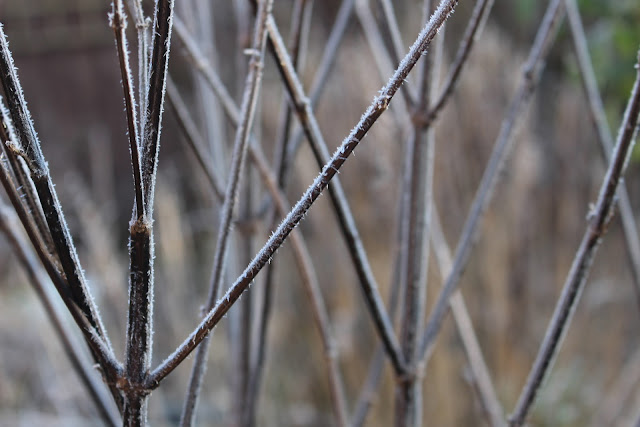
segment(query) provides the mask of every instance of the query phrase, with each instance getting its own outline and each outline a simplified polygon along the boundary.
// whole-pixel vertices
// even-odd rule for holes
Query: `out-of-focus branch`
[[[256,256],[223,297],[218,302],[216,306],[178,348],[150,374],[147,384],[149,388],[154,388],[187,357],[218,323],[274,254],[290,233],[298,224],[359,143],[384,111],[395,94],[433,39],[439,29],[453,12],[458,2],[454,0],[444,0],[428,23],[423,29],[407,55],[387,84],[375,98],[370,106],[318,176]]]
[[[553,366],[555,357],[561,345],[586,282],[594,256],[612,218],[614,213],[614,205],[616,194],[634,144],[640,115],[640,49],[638,55],[636,80],[627,105],[609,166],[601,187],[597,202],[588,215],[588,223],[581,243],[577,251],[566,281],[532,368],[510,420],[511,427],[522,426],[545,379]]]

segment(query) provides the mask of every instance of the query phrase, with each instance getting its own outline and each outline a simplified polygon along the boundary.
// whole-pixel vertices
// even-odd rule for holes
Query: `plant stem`
[[[260,3],[256,19],[254,37],[240,116],[240,123],[237,129],[233,154],[221,217],[217,244],[214,259],[211,283],[206,306],[207,312],[213,308],[218,297],[224,271],[231,226],[231,222],[240,187],[239,180],[246,155],[248,143],[262,80],[263,70],[264,51],[266,44],[266,22],[271,13],[273,0],[264,0]],[[198,349],[194,362],[183,409],[181,420],[181,426],[190,426],[194,423],[197,400],[207,361],[209,338]]]
[[[506,424],[504,418],[504,411],[495,391],[488,368],[484,359],[462,292],[458,288],[450,298],[450,305],[458,333],[462,342],[469,365],[475,389],[477,393],[479,402],[487,418],[488,424],[493,427],[502,427]],[[432,209],[431,231],[430,235],[434,253],[442,277],[448,277],[452,268],[452,258],[449,246],[445,239],[438,213],[435,204]]]
[[[309,209],[376,121],[387,108],[389,103],[424,52],[428,47],[439,29],[453,12],[458,2],[454,0],[443,0],[428,23],[423,29],[397,70],[373,101],[349,135],[343,142],[310,187],[306,191],[277,229],[241,275],[196,328],[172,354],[153,370],[147,381],[148,388],[156,388],[163,379],[179,365],[208,334],[222,318],[233,304],[249,286],[259,272],[272,257],[293,229],[297,226]]]
[[[614,214],[614,203],[619,184],[625,171],[638,129],[640,113],[640,49],[636,66],[636,78],[619,131],[613,154],[595,206],[588,214],[588,223],[581,243],[576,254],[559,299],[530,373],[509,421],[512,427],[522,426],[545,379],[548,375],[554,363],[556,355],[561,345],[586,282],[597,249]]]
[[[7,206],[2,203],[0,207],[0,230],[4,233],[20,263],[25,270],[31,284],[44,307],[53,328],[58,336],[65,352],[69,358],[72,366],[80,378],[82,383],[89,393],[90,398],[94,402],[101,417],[106,424],[115,427],[121,423],[119,415],[109,398],[104,393],[104,385],[97,381],[93,370],[81,356],[82,351],[74,341],[71,333],[65,325],[63,318],[51,296],[44,281],[39,273],[41,271],[36,263],[30,250],[11,222]]]
[[[382,339],[388,354],[397,373],[403,373],[405,369],[400,347],[378,290],[379,289],[367,258],[366,253],[342,187],[339,180],[335,178],[328,189],[336,215],[354,265],[368,309],[377,331]],[[274,20],[269,18],[267,25],[275,56],[279,59],[276,61],[292,103],[311,146],[316,161],[320,168],[328,162],[330,157],[327,145],[320,131],[319,126],[300,82],[296,74]]]
[[[125,32],[126,28],[126,16],[123,9],[122,0],[116,0],[112,5],[111,25],[114,31],[119,60],[127,119],[128,132],[130,145],[130,152],[132,164],[134,180],[135,198],[136,204],[135,206],[137,219],[144,215],[143,208],[144,204],[142,184],[142,177],[140,165],[140,153],[136,109],[131,70],[129,60],[128,45]]]
[[[129,309],[126,335],[125,366],[126,376],[123,387],[125,398],[124,424],[130,427],[147,425],[147,404],[149,392],[145,385],[151,361],[153,328],[154,272],[153,202],[156,179],[159,144],[169,55],[174,4],[174,0],[158,0],[155,6],[153,33],[153,52],[151,57],[146,111],[142,118],[144,125],[141,141],[141,182],[136,182],[136,194],[140,193],[142,206],[137,206],[135,215],[130,224],[129,255],[130,259],[129,274]],[[136,156],[132,148],[132,162],[135,171]],[[133,108],[127,113],[133,117]]]
[[[476,41],[482,32],[495,0],[478,0],[475,6],[470,19],[468,23],[456,54],[455,58],[438,97],[427,112],[423,112],[424,116],[419,120],[423,121],[425,126],[429,123],[435,121],[441,111],[443,110],[454,91],[467,61]]]
[[[254,346],[256,355],[251,374],[251,385],[249,389],[248,408],[246,412],[251,415],[247,425],[253,425],[255,421],[255,416],[258,398],[262,380],[266,353],[267,338],[270,325],[274,287],[275,267],[280,263],[274,262],[267,267],[264,279],[264,296],[262,305],[259,310],[260,318],[256,342]],[[310,29],[310,20],[313,4],[313,0],[296,0],[292,13],[289,41],[289,48],[294,67],[300,73],[301,50],[306,44]],[[285,172],[285,166],[287,158],[287,149],[291,140],[290,136],[292,117],[292,111],[285,97],[282,103],[280,114],[281,120],[279,124],[276,139],[274,168],[277,178],[275,185],[276,189],[281,188],[286,189]],[[276,213],[283,217],[289,209],[278,209],[273,211],[268,221],[269,229],[276,229],[279,219]],[[312,283],[312,280],[306,280],[306,283]]]
[[[17,74],[4,30],[0,24],[0,75],[16,137],[15,147],[22,152],[29,168],[30,174],[44,212],[46,221],[60,261],[68,282],[70,291],[75,302],[104,342],[105,346],[109,351],[108,357],[112,358],[113,352],[95,302],[89,290],[69,231],[42,152]]]
[[[585,35],[576,0],[565,0],[565,5],[567,12],[567,16],[584,90],[589,104],[589,112],[597,133],[601,148],[601,152],[608,165],[613,147],[613,138],[607,120],[588,49]],[[630,199],[625,182],[621,181],[618,191],[617,204],[619,209],[629,258],[634,279],[633,286],[638,306],[640,310],[640,240]]]
[[[432,353],[436,339],[448,310],[450,297],[457,288],[463,272],[477,240],[478,226],[483,218],[504,165],[513,145],[513,133],[516,124],[521,117],[525,107],[528,103],[538,82],[543,66],[543,61],[554,39],[561,20],[563,10],[560,6],[560,0],[551,0],[537,34],[527,61],[523,68],[522,80],[511,102],[510,107],[504,119],[490,159],[484,173],[466,221],[455,253],[453,266],[451,272],[447,277],[430,316],[421,341],[420,350],[421,358],[424,362],[425,368]]]

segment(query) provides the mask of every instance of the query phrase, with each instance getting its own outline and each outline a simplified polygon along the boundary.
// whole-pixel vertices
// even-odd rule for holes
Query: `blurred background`
[[[482,227],[482,234],[460,285],[505,412],[510,412],[524,383],[583,232],[590,203],[595,201],[605,168],[582,90],[568,29],[565,24],[552,51],[539,89],[516,135],[518,141]],[[35,124],[84,267],[117,353],[123,355],[127,296],[127,240],[133,193],[120,75],[112,31],[107,21],[108,0],[0,0],[0,20],[5,28]],[[619,220],[615,218],[601,246],[568,336],[530,422],[535,426],[633,425],[640,403],[640,309]],[[497,1],[454,95],[436,126],[435,199],[449,246],[454,247],[547,2],[515,0]],[[172,351],[197,324],[208,287],[220,207],[178,129],[172,108],[164,116],[156,207],[156,279],[154,365]],[[0,238],[0,425],[100,425],[93,405],[80,384],[7,242]],[[276,286],[265,377],[258,412],[258,425],[321,426],[332,425],[323,348],[287,244],[275,256]],[[403,139],[395,101],[340,173],[383,296],[387,294],[392,274]],[[331,316],[350,405],[356,400],[378,341],[364,307],[354,271],[327,197],[321,197],[301,225],[311,251]],[[617,130],[635,75],[634,65],[640,38],[640,3],[632,0],[583,0],[579,2],[610,126]],[[359,24],[354,15],[316,112],[326,141],[334,148],[348,133],[388,77],[380,77]],[[458,335],[449,315],[426,374],[424,415],[430,426],[473,426],[483,422]],[[223,425],[232,409],[234,360],[231,342],[235,310],[214,334],[198,425]],[[245,42],[232,2],[213,0],[209,11],[212,25],[207,34],[209,57],[238,103],[246,66],[237,54]],[[193,71],[181,44],[175,40],[169,67],[202,133],[213,146],[230,152],[234,131],[225,120],[213,121],[203,112],[208,90]],[[255,131],[271,157],[284,95],[272,58],[268,58]],[[189,359],[150,397],[151,425],[176,425],[191,366]],[[336,0],[315,1],[303,79],[307,88],[311,82],[340,2]],[[252,216],[239,219],[227,281],[230,285],[270,232],[262,220],[250,238],[243,224]],[[296,201],[318,172],[309,149],[303,143],[288,190],[289,201]],[[390,426],[393,413],[393,380],[388,368],[366,425]],[[444,76],[453,57],[473,5],[463,1],[445,30]],[[420,31],[421,1],[394,1],[406,48]],[[634,210],[640,212],[639,155],[632,160],[626,180]],[[274,13],[283,33],[287,34],[293,0],[276,0]],[[432,259],[429,276],[428,307],[434,301],[442,278]],[[186,0],[176,1],[186,23],[194,18]],[[136,53],[134,25],[129,23],[131,51]],[[250,292],[260,292],[261,276]]]

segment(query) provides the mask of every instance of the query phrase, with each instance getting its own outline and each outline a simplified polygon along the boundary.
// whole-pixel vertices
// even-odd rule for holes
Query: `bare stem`
[[[246,412],[250,414],[249,425],[254,425],[256,409],[262,379],[267,348],[267,339],[271,317],[272,305],[272,300],[275,284],[275,268],[278,263],[271,263],[267,268],[264,279],[264,296],[262,305],[259,310],[258,334],[254,346],[256,355],[251,374],[251,381]],[[292,11],[291,26],[289,41],[289,47],[293,64],[299,72],[302,65],[301,57],[306,52],[301,52],[306,45],[310,30],[310,19],[313,4],[313,0],[297,0]],[[285,176],[287,156],[287,149],[291,141],[290,135],[293,113],[288,102],[285,98],[281,104],[280,121],[276,135],[276,140],[274,168],[277,178],[275,189],[286,187]],[[289,209],[278,209],[274,210],[269,219],[270,229],[275,229],[278,224],[278,214],[282,217],[286,215]],[[311,270],[311,276],[315,275],[315,271]],[[312,283],[312,280],[305,280],[306,283]]]
[[[435,36],[438,30],[455,9],[457,1],[449,0],[442,2],[411,48],[409,52],[387,84],[375,98],[358,123],[343,142],[311,186],[307,190],[242,274],[191,334],[175,351],[152,372],[147,383],[150,388],[156,388],[162,379],[175,369],[209,333],[227,312],[232,305],[248,287],[258,273],[271,258],[290,233],[298,224],[365,135],[388,106],[391,100]]]
[[[404,45],[395,12],[393,6],[393,2],[390,0],[379,0],[382,10],[382,15],[388,31],[391,38],[392,46],[391,54],[394,62],[398,63],[406,49]]]
[[[483,218],[500,175],[513,144],[513,131],[536,87],[543,67],[543,61],[554,39],[561,21],[562,11],[560,0],[552,0],[548,7],[527,60],[523,68],[523,75],[519,86],[511,102],[510,107],[504,119],[490,159],[475,197],[458,243],[451,272],[447,277],[427,323],[420,347],[420,352],[424,361],[425,368],[433,350],[436,339],[448,310],[450,297],[457,288],[463,272],[477,240],[478,226]]]
[[[385,45],[380,29],[378,26],[370,6],[370,0],[356,0],[356,14],[360,23],[369,46],[371,54],[375,62],[382,82],[394,67],[394,62],[384,47]],[[402,96],[405,100],[404,104],[400,104],[401,111],[391,111],[395,116],[395,123],[399,124],[397,128],[401,131],[409,126],[407,118],[409,114],[401,114],[406,105],[412,106],[414,102],[409,89],[409,85],[403,85],[401,91]]]
[[[446,105],[454,91],[470,54],[486,23],[488,17],[493,5],[494,0],[478,0],[466,28],[455,58],[439,96],[428,111],[424,112],[421,120],[426,124],[434,121]]]
[[[239,125],[237,130],[230,170],[221,217],[217,244],[214,259],[211,283],[207,301],[206,310],[210,310],[214,307],[221,285],[224,270],[231,227],[231,222],[240,187],[239,180],[246,155],[248,143],[263,75],[264,51],[266,44],[266,22],[271,13],[273,0],[264,0],[260,3],[256,20],[253,44],[250,55],[249,67],[242,104]],[[195,418],[195,409],[207,359],[208,347],[208,342],[204,342],[198,349],[194,363],[182,414],[181,425],[186,426],[192,425]]]
[[[171,41],[171,33],[173,21],[174,0],[158,0],[156,6],[153,27],[153,50],[150,63],[149,80],[146,111],[143,117],[144,129],[141,139],[142,145],[141,150],[142,178],[144,193],[144,213],[150,218],[153,211],[153,196],[155,187],[162,118],[168,63]]]
[[[145,16],[142,4],[142,0],[128,0],[129,9],[134,16],[136,25],[138,54],[138,83],[140,118],[139,129],[139,133],[143,133],[145,124],[144,123],[148,99],[147,101],[149,78],[148,74],[150,54],[149,48],[150,42],[149,28],[151,24],[150,19]]]
[[[17,189],[16,184],[11,178],[11,174],[4,161],[0,161],[0,180],[40,260],[52,281],[62,300],[80,329],[91,351],[94,358],[101,368],[117,405],[121,408],[122,402],[120,394],[115,385],[122,372],[122,368],[105,344],[76,303],[70,289],[52,255],[50,254],[38,227],[34,223],[32,215],[28,212]],[[3,114],[7,111],[2,107],[2,122],[13,135],[11,124]],[[5,146],[5,151],[10,151],[12,147]]]
[[[432,205],[435,134],[433,128],[425,128],[415,122],[406,148],[406,167],[404,181],[404,215],[401,219],[403,226],[402,247],[401,251],[404,255],[400,277],[404,282],[404,307],[401,325],[401,342],[404,356],[410,367],[410,373],[397,382],[396,392],[395,426],[418,426],[422,424],[422,384],[418,367],[419,357],[417,350],[425,312],[427,285],[427,275],[429,264],[429,240]],[[419,66],[416,110],[421,111],[428,109],[432,101],[433,88],[437,79],[437,70],[440,64],[443,36],[442,34],[423,62]],[[423,21],[427,21],[433,3],[429,0],[425,0],[424,5]]]
[[[596,205],[589,213],[587,226],[557,304],[534,363],[514,411],[509,420],[511,427],[522,426],[544,381],[554,364],[555,357],[561,345],[586,282],[594,256],[601,241],[614,214],[614,205],[616,193],[635,141],[640,113],[640,51],[638,51],[637,73],[636,78],[619,131],[611,161],[601,187]]]
[[[31,284],[44,307],[52,326],[59,338],[65,352],[69,358],[73,367],[95,404],[104,422],[108,425],[115,427],[121,423],[120,417],[108,396],[105,396],[103,384],[96,380],[95,373],[82,356],[82,351],[74,341],[72,334],[65,325],[62,315],[54,302],[40,273],[40,269],[35,260],[31,251],[11,223],[12,220],[7,207],[3,202],[0,206],[0,229],[10,243],[16,256],[25,270]]]
[[[342,233],[346,241],[361,287],[366,304],[377,331],[382,339],[388,354],[397,373],[403,373],[405,368],[400,347],[378,290],[379,289],[367,258],[366,253],[349,207],[346,196],[338,179],[334,178],[332,184],[328,189]],[[279,69],[295,110],[311,146],[316,161],[320,168],[327,163],[330,157],[327,145],[320,131],[317,121],[287,52],[274,20],[269,18],[267,26]]]
[[[504,411],[499,401],[487,366],[485,361],[463,296],[459,289],[454,292],[450,300],[450,305],[459,336],[464,347],[478,399],[489,424],[493,427],[500,427],[505,426]],[[436,207],[434,205],[432,214],[431,231],[430,235],[433,249],[442,277],[447,277],[450,273],[452,266],[452,258],[451,251],[444,237]]]
[[[109,350],[108,358],[113,358],[113,351],[94,300],[89,290],[69,231],[42,152],[17,74],[4,30],[0,24],[0,75],[16,136],[15,149],[20,152],[29,167],[30,174],[41,204],[56,250],[67,280],[71,294],[75,302],[104,342],[104,348]]]
[[[140,165],[140,155],[138,129],[135,100],[131,70],[129,60],[128,44],[125,32],[126,28],[126,17],[123,7],[122,0],[115,0],[112,7],[111,25],[114,31],[119,60],[124,96],[130,146],[130,152],[133,170],[137,218],[143,217],[143,210],[144,202],[143,198],[142,177]]]
[[[191,149],[195,156],[198,163],[204,172],[216,196],[219,200],[223,200],[224,196],[223,184],[222,184],[213,170],[211,158],[207,153],[203,138],[199,134],[198,130],[189,113],[187,107],[171,77],[167,79],[167,95],[170,106],[173,108],[177,122]]]
[[[597,133],[601,148],[601,152],[605,161],[609,163],[613,147],[613,138],[607,120],[588,49],[584,30],[577,5],[575,0],[565,0],[565,5],[574,47],[580,70],[580,74],[589,105],[589,111]],[[634,279],[633,286],[639,308],[640,310],[640,242],[638,230],[626,185],[623,180],[620,184],[618,191],[617,204],[619,209],[633,275]]]
[[[309,94],[311,106],[315,107],[318,103],[331,71],[337,56],[338,49],[350,20],[353,11],[355,0],[343,0],[335,18],[334,24],[324,49],[322,57],[317,69],[310,87]],[[304,136],[304,130],[300,129],[292,136],[281,174],[285,182],[291,164]]]
[[[337,351],[326,305],[323,298],[311,256],[301,233],[295,229],[291,234],[291,241],[295,258],[301,274],[302,281],[312,305],[314,319],[321,335],[326,360],[328,367],[328,372],[332,402],[336,419],[336,425],[343,426],[349,425],[344,387],[337,359]],[[277,213],[282,216],[286,215],[290,208],[275,179],[269,168],[264,155],[259,146],[255,145],[250,154],[267,188],[274,200]],[[251,386],[252,392],[257,392],[256,386]]]

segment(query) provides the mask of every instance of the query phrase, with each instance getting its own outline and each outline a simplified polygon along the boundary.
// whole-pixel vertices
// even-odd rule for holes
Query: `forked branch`
[[[428,47],[442,25],[453,12],[458,2],[454,0],[443,0],[434,14],[423,29],[407,55],[387,84],[374,99],[357,124],[340,146],[315,180],[242,274],[191,334],[176,350],[151,373],[148,382],[148,387],[153,388],[157,387],[163,379],[179,365],[208,334],[224,316],[233,304],[248,287],[262,268],[268,262],[290,233],[299,223],[312,205],[383,112],[423,53]]]

